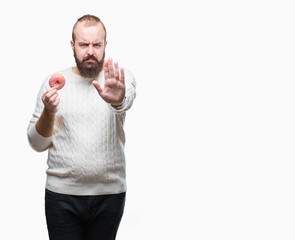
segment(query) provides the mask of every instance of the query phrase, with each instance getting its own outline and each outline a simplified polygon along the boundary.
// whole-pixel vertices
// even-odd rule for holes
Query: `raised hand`
[[[121,105],[124,99],[125,95],[125,78],[124,69],[122,68],[119,69],[119,66],[117,62],[113,63],[112,59],[109,59],[105,62],[104,67],[104,72],[105,80],[104,87],[103,89],[97,81],[93,81],[92,83],[97,90],[102,99],[106,102],[113,105]]]

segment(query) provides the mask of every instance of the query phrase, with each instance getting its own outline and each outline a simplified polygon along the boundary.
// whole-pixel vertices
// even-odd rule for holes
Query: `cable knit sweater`
[[[125,157],[124,152],[125,136],[123,128],[126,112],[131,106],[135,97],[135,79],[133,75],[125,69],[126,96],[122,106],[115,108],[105,102],[99,95],[97,91],[92,84],[91,81],[73,73],[72,68],[59,72],[64,75],[66,82],[65,87],[58,91],[60,101],[56,115],[54,126],[54,134],[50,137],[43,137],[36,130],[35,125],[42,113],[44,106],[41,97],[45,91],[49,88],[49,80],[50,76],[45,80],[39,92],[35,109],[27,131],[29,142],[32,148],[38,151],[44,151],[48,149],[48,163],[46,188],[52,191],[59,193],[77,195],[91,195],[114,194],[126,191],[125,166]],[[100,72],[97,80],[103,87],[104,83],[104,73]]]

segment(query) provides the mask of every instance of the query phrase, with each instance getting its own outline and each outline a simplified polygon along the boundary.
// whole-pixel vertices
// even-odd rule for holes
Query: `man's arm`
[[[52,139],[53,130],[55,118],[55,115],[57,111],[57,107],[59,100],[57,97],[57,90],[53,88],[48,90],[44,92],[45,86],[42,86],[38,95],[35,111],[28,127],[27,134],[28,140],[31,147],[36,151],[41,152],[46,150],[50,146]],[[48,84],[48,80],[45,80],[46,84]]]

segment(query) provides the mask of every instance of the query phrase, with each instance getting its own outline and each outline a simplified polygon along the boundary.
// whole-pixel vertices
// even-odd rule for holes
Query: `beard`
[[[100,62],[96,57],[95,57],[91,55],[84,58],[83,58],[81,62],[77,57],[74,49],[74,56],[76,63],[78,69],[80,74],[82,77],[94,79],[98,77],[99,74],[103,68],[105,55],[105,51],[101,60]],[[94,60],[94,62],[88,62],[86,61],[90,59]]]

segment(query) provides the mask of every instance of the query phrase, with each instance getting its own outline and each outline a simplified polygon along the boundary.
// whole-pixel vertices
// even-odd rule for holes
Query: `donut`
[[[65,83],[65,79],[63,75],[59,73],[54,73],[56,74],[53,74],[49,80],[49,84],[52,89],[53,87],[57,86],[57,90],[58,90],[64,87]]]

